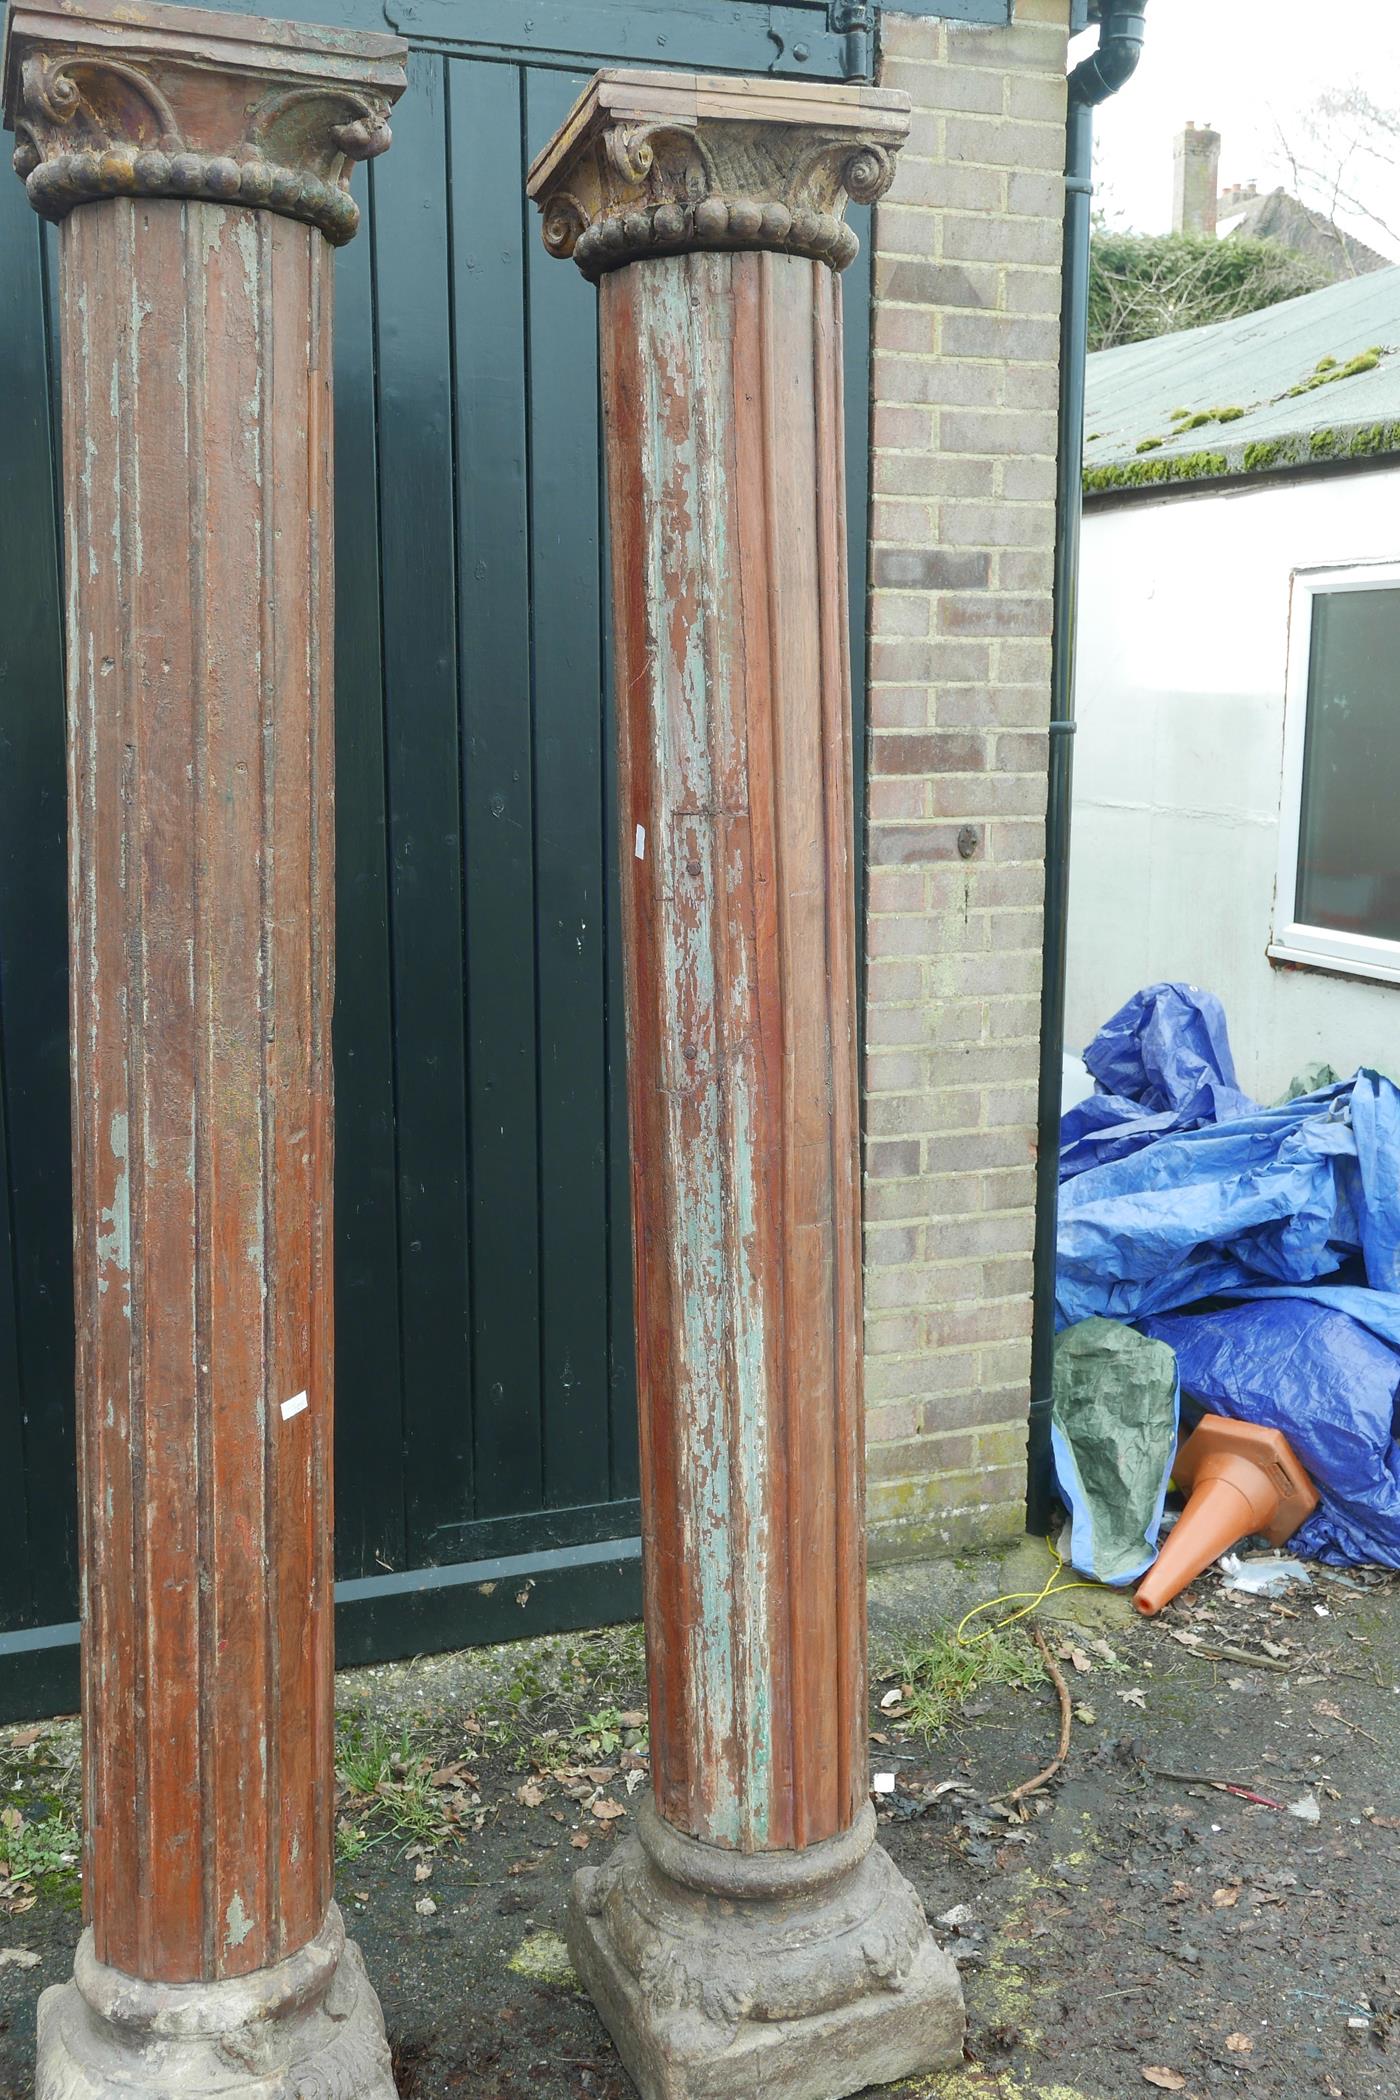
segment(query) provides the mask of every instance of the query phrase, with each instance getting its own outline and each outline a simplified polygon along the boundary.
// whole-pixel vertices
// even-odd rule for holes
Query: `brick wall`
[[[1016,25],[995,30],[886,13],[880,81],[911,94],[914,123],[895,186],[877,213],[875,248],[869,726],[866,1266],[870,1545],[874,1557],[995,1541],[1023,1528],[1031,1276],[1062,216],[1067,0],[1018,0]]]

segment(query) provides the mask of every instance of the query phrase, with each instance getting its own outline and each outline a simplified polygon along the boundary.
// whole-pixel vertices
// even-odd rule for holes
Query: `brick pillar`
[[[850,711],[841,420],[840,270],[857,248],[841,217],[847,193],[868,201],[887,187],[908,122],[906,98],[877,91],[602,73],[530,171],[547,247],[599,282],[612,558],[648,1651],[655,1803],[607,1866],[577,1875],[568,1927],[574,1958],[644,2096],[736,2093],[819,2100],[957,2060],[963,2021],[956,1976],[929,1936],[917,1898],[874,1839],[866,1766],[859,1190]]]
[[[323,2092],[387,2097],[393,2090],[379,2009],[333,1903],[331,1014],[333,803],[331,456],[331,259],[357,226],[347,167],[388,145],[387,107],[404,85],[400,42],[176,7],[18,0],[5,44],[5,113],[32,204],[60,224],[68,656],[75,1273],[82,1560],[86,1916],[73,1984],[45,1993],[40,2012],[38,2095]]]
[[[1024,1534],[1042,932],[1043,843],[1049,698],[1068,0],[1018,0],[1013,24],[996,27],[883,13],[880,82],[912,97],[911,135],[875,225],[867,917],[865,1281],[871,1553],[886,1557],[979,1547]]]

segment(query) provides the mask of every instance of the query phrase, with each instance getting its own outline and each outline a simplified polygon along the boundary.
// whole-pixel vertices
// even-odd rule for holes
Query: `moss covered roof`
[[[1400,267],[1389,267],[1243,317],[1094,354],[1088,359],[1084,476],[1086,492],[1144,485],[1174,486],[1222,476],[1400,451]]]

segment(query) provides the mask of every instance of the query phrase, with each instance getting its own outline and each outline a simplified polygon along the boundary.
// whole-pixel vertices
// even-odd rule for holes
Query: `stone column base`
[[[644,2100],[725,2100],[761,2092],[765,2100],[837,2100],[860,2089],[960,2063],[965,2015],[957,1970],[932,1938],[918,1896],[875,1840],[875,1817],[868,1803],[850,1833],[801,1851],[743,1854],[695,1841],[663,1822],[649,1802],[639,1811],[637,1836],[623,1842],[606,1865],[577,1873],[571,1892],[567,1930],[570,1954]]]
[[[395,2090],[381,2012],[356,1946],[346,1939],[340,1911],[333,1903],[318,1937],[278,1965],[245,1976],[209,1983],[158,1984],[132,1978],[96,1960],[91,1931],[85,1931],[77,1949],[73,1982],[48,1989],[39,2000],[35,2100],[202,2100],[394,2100]]]

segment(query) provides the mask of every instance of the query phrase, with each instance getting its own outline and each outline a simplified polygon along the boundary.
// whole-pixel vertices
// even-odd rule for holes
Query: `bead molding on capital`
[[[883,143],[817,127],[800,139],[781,128],[737,121],[709,124],[604,124],[540,198],[543,240],[551,255],[573,259],[589,279],[644,257],[711,249],[765,250],[812,257],[840,271],[858,254],[859,241],[842,217],[848,200],[870,205],[886,192],[895,176],[895,152]]]

